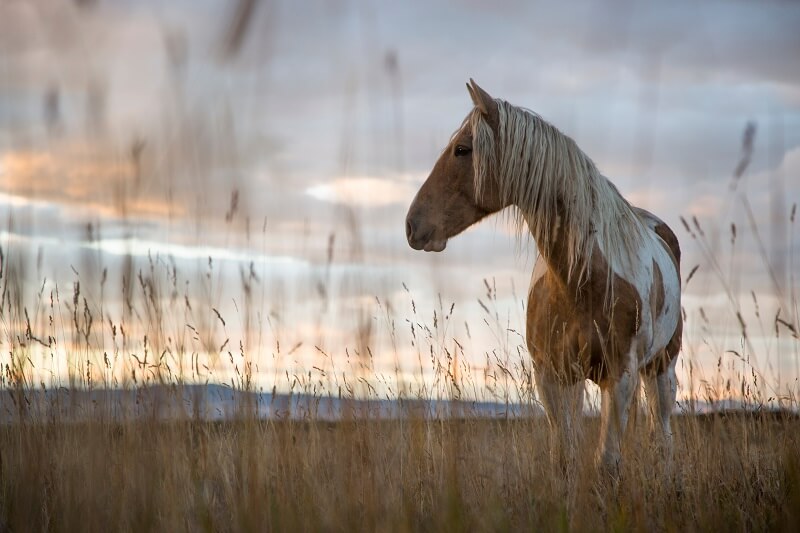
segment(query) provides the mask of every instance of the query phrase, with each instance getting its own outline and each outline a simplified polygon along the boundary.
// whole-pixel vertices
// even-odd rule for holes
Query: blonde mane
[[[579,283],[585,282],[596,244],[607,260],[611,271],[621,274],[630,273],[636,251],[646,240],[645,226],[613,184],[601,174],[593,162],[572,139],[534,113],[496,99],[499,123],[496,135],[477,108],[464,120],[472,130],[476,194],[480,199],[488,180],[494,179],[503,200],[517,208],[512,216],[518,231],[523,233],[526,221],[540,251],[549,250],[556,240],[565,240],[568,259],[567,269],[569,278],[576,276]]]

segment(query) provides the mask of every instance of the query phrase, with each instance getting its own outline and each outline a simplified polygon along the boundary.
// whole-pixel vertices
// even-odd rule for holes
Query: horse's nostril
[[[411,238],[414,232],[414,226],[410,218],[409,217],[406,221],[406,232],[407,238]]]

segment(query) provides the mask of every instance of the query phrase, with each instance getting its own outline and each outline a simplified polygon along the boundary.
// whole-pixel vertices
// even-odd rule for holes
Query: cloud
[[[164,219],[168,216],[182,217],[186,212],[181,205],[156,196],[138,193],[135,186],[137,181],[136,170],[132,162],[100,150],[90,145],[72,144],[49,150],[19,150],[0,153],[0,175],[7,198],[15,198],[14,204],[18,206],[24,203],[46,202],[65,205],[75,211],[80,210],[86,219],[134,217],[142,220],[151,219]]]
[[[408,203],[415,193],[416,189],[409,184],[392,180],[366,177],[338,178],[331,182],[315,185],[306,189],[306,193],[315,198],[325,201],[360,207],[380,207],[395,204]]]

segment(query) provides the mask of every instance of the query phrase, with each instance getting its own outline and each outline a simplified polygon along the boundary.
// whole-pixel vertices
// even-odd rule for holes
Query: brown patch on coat
[[[664,307],[665,293],[662,272],[654,258],[652,262],[653,270],[653,280],[650,293],[651,316],[654,318],[660,315]]]
[[[678,240],[672,229],[664,223],[657,224],[654,229],[655,233],[661,238],[666,249],[672,258],[675,265],[679,280],[680,282],[680,264],[681,252]]]

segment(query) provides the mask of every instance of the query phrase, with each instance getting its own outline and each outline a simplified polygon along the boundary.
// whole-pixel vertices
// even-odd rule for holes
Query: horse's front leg
[[[582,411],[585,386],[583,381],[575,383],[565,383],[556,376],[553,372],[536,370],[535,377],[540,400],[544,407],[550,428],[550,455],[553,462],[568,471],[575,466],[575,448],[579,439],[580,429],[580,418]]]
[[[637,369],[638,363],[637,350],[632,346],[623,363],[623,369],[617,380],[611,378],[601,383],[601,427],[600,434],[601,440],[598,458],[601,467],[613,476],[618,476],[621,457],[621,444],[626,429],[630,407],[639,383]]]

